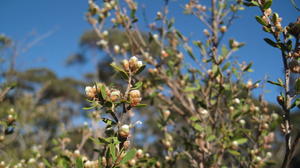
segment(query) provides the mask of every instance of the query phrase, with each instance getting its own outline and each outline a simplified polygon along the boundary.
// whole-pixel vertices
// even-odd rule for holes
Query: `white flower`
[[[104,30],[102,34],[105,36],[107,36],[109,34],[107,30],[105,30],[105,32]]]
[[[255,160],[259,162],[260,161],[263,159],[259,156],[257,156],[256,155]]]
[[[239,119],[239,123],[242,125],[245,125],[246,121],[245,123],[245,120],[241,119],[240,121]]]
[[[273,119],[276,119],[274,120],[278,119],[279,115],[276,113],[272,113],[272,115],[271,115]]]
[[[107,46],[108,42],[107,41],[102,39],[103,40],[98,41],[97,44],[103,46]]]
[[[94,85],[94,87],[88,86],[85,87],[85,92],[88,97],[92,98],[96,95],[95,94],[96,89]]]
[[[252,80],[248,80],[246,86],[248,87],[246,88],[250,88],[254,85],[253,84]]]
[[[115,53],[119,53],[120,49],[119,45],[114,45],[114,51]]]
[[[153,38],[156,40],[158,40],[159,36],[158,34],[153,34]]]
[[[201,109],[200,112],[201,114],[206,115],[208,114],[208,111],[205,109]]]
[[[240,99],[236,98],[233,100],[235,102],[233,103],[240,104]]]
[[[138,61],[138,58],[136,56],[132,56],[129,61],[136,62]]]
[[[233,141],[232,144],[235,148],[236,147],[239,145],[237,141]]]
[[[138,68],[142,67],[143,65],[142,61],[138,61],[137,64]]]
[[[75,150],[74,152],[76,155],[80,155],[80,151],[79,150]]]
[[[28,161],[28,163],[35,163],[37,161],[33,158],[30,158]]]

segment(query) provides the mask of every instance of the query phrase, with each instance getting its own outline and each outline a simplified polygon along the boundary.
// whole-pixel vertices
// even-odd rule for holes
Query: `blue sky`
[[[22,70],[33,67],[47,67],[55,71],[60,77],[71,76],[78,77],[88,71],[94,70],[92,66],[77,67],[69,68],[64,66],[63,60],[72,53],[79,51],[78,43],[80,35],[85,31],[91,28],[89,24],[85,21],[84,15],[86,11],[88,4],[87,0],[6,0],[0,0],[0,18],[1,22],[0,31],[20,43],[35,31],[37,37],[48,32],[53,32],[50,36],[41,41],[27,52],[21,55],[18,59],[18,68]],[[233,55],[238,56],[240,61],[254,62],[253,68],[254,72],[246,76],[254,80],[261,80],[267,75],[274,80],[282,76],[282,65],[279,52],[267,45],[262,39],[268,35],[262,31],[260,25],[255,21],[254,16],[260,12],[255,8],[246,8],[245,11],[240,12],[241,19],[236,20],[225,39],[234,38],[241,42],[245,42],[246,46]],[[176,21],[175,26],[187,36],[200,39],[203,38],[202,31],[203,26],[192,18],[182,15],[182,11],[181,6],[188,1],[177,0],[171,1],[170,10],[170,16],[176,17]],[[278,12],[283,18],[283,25],[287,25],[290,21],[295,21],[299,14],[288,0],[273,0],[273,10]],[[161,8],[162,0],[137,0],[140,6],[144,4],[146,8],[147,15],[149,20],[153,21],[156,11]],[[266,94],[266,99],[275,103],[275,96],[279,91],[277,87],[267,84],[266,88],[272,92]],[[208,0],[202,0],[203,3]]]

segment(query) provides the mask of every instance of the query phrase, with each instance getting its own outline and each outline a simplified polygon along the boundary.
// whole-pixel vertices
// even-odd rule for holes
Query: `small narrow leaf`
[[[127,163],[128,161],[134,158],[136,153],[136,149],[133,149],[129,150],[123,158],[120,163],[123,164]]]
[[[143,84],[144,83],[140,81],[136,83],[135,83],[134,87],[131,89],[139,89]]]
[[[84,165],[81,157],[77,157],[79,158],[76,158],[76,163],[75,168],[84,168]]]
[[[113,64],[109,64],[114,68],[115,71],[119,72],[124,79],[128,79],[128,75],[122,68],[117,66],[116,64],[112,63]]]
[[[136,74],[136,75],[140,73],[145,69],[146,65],[142,65],[137,71],[135,74]]]
[[[115,154],[116,151],[115,144],[111,143],[113,144],[109,144],[110,157],[111,156],[113,160],[114,162],[116,158],[116,152]]]
[[[268,26],[268,25],[260,16],[256,16],[255,18],[257,22],[264,26]]]
[[[283,84],[281,83],[268,80],[267,82],[271,84],[276,85],[282,87],[283,87]]]
[[[47,166],[45,167],[52,168],[51,164],[49,163],[47,159],[43,158],[43,163]]]
[[[276,43],[270,39],[268,38],[264,38],[265,43],[266,42],[273,47],[278,48],[278,47],[277,43]]]
[[[269,0],[265,2],[263,8],[265,10],[271,7],[272,3],[272,0]]]
[[[241,154],[237,151],[233,150],[228,150],[229,153],[236,156],[239,156]]]
[[[146,107],[148,105],[146,104],[138,104],[134,107]]]
[[[236,140],[235,141],[240,145],[245,143],[249,140],[245,138],[241,138]]]
[[[222,67],[222,71],[224,71],[228,69],[230,67],[231,63],[229,62],[228,62]]]
[[[100,89],[101,89],[101,95],[103,99],[106,99],[107,95],[106,90],[106,88],[103,84]]]

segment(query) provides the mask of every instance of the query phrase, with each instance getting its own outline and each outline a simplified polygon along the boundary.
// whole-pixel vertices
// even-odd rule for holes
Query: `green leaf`
[[[81,109],[85,110],[89,110],[95,108],[95,106],[90,106],[92,107],[84,107]]]
[[[264,11],[265,10],[271,7],[272,3],[272,0],[269,0],[265,2],[263,6]]]
[[[98,160],[98,168],[102,168],[102,163],[103,165],[102,160],[102,159],[101,155],[99,155]]]
[[[135,18],[136,10],[134,8],[132,11],[131,9],[130,15],[131,19],[135,19],[136,17]]]
[[[236,140],[235,140],[239,145],[242,144],[246,143],[248,140],[247,138],[241,138]]]
[[[222,57],[223,56],[227,56],[227,55],[229,52],[226,46],[227,45],[222,45],[221,52]]]
[[[283,87],[283,83],[271,81],[269,79],[267,82],[271,84],[276,85],[282,87]]]
[[[247,65],[247,66],[242,69],[242,71],[247,72],[245,71],[250,71],[250,67],[251,68],[253,63],[252,62]]]
[[[184,40],[184,36],[177,30],[175,31],[178,37],[182,40]]]
[[[168,24],[168,29],[170,29],[173,25],[175,21],[175,19],[173,18],[171,18],[169,23]]]
[[[197,121],[198,119],[198,117],[194,116],[190,117],[190,120],[193,121]]]
[[[233,150],[228,150],[229,153],[236,156],[239,156],[241,154],[237,151]]]
[[[145,69],[146,65],[142,65],[137,71],[135,74],[136,74],[136,75],[140,73]]]
[[[194,129],[198,131],[202,131],[203,129],[203,127],[199,124],[193,124]]]
[[[259,23],[264,26],[268,26],[268,25],[260,16],[256,16],[255,18],[257,21]]]
[[[200,89],[197,87],[186,87],[182,90],[185,92],[190,92],[197,91]]]
[[[202,47],[202,42],[200,41],[193,41],[193,44],[200,48]]]
[[[123,164],[127,163],[128,161],[134,158],[136,153],[136,149],[132,148],[134,149],[129,150],[125,155],[123,158],[120,163]]]
[[[229,62],[228,62],[222,67],[222,71],[224,71],[228,69],[230,67],[231,63]]]
[[[106,123],[108,125],[113,125],[117,124],[117,123],[110,119],[106,118],[102,118],[102,121]]]
[[[141,87],[143,84],[144,83],[140,81],[136,83],[135,83],[133,88],[131,89],[137,89],[141,88]]]
[[[253,1],[249,2],[243,2],[244,5],[248,7],[256,6],[260,6],[259,5],[256,1]]]
[[[194,60],[196,60],[195,54],[194,56],[192,49],[188,46],[186,46],[184,47],[190,57]]]
[[[114,68],[115,71],[119,72],[124,79],[128,79],[128,75],[122,68],[117,66],[116,64],[112,63],[113,64],[109,64]]]
[[[300,106],[300,98],[297,98],[293,104],[293,107],[296,106],[299,108]]]
[[[81,157],[77,157],[79,158],[76,158],[76,163],[75,168],[83,168],[84,166],[83,162]]]
[[[47,159],[43,158],[43,161],[46,166],[46,167],[51,168],[52,168],[52,166],[48,161]]]
[[[116,151],[115,144],[111,143],[110,145],[109,143],[109,146],[110,155],[112,158],[114,162],[116,158]]]
[[[103,99],[106,99],[107,95],[106,90],[106,86],[102,85],[100,89],[101,89],[101,95]]]
[[[273,47],[278,48],[278,44],[273,41],[272,40],[268,38],[264,38],[265,43],[266,42]]]
[[[209,136],[208,136],[206,140],[209,142],[214,140],[215,138],[216,140],[216,136],[215,135],[211,135]]]
[[[90,137],[89,139],[91,139],[94,143],[99,144],[109,144],[110,143],[107,139],[100,137],[96,138],[98,139]]]
[[[146,104],[138,104],[134,107],[146,107],[148,105]]]

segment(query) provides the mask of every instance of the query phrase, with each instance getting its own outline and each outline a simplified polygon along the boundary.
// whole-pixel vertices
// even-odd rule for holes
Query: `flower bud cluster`
[[[86,86],[85,91],[87,97],[91,99],[97,99],[98,94],[101,94],[101,87],[102,87],[105,85],[101,83],[99,83],[93,86]],[[118,101],[121,97],[121,92],[119,90],[115,89],[111,89],[105,86],[105,88],[106,96],[107,94],[106,100],[114,102]]]
[[[115,1],[113,0],[112,0],[108,2],[103,3],[103,5],[101,9],[93,0],[89,0],[89,8],[90,14],[88,16],[88,21],[90,21],[91,17],[92,16],[96,14],[98,14],[101,19],[103,19],[109,16],[109,12],[112,10],[117,8],[117,5]]]
[[[185,5],[185,12],[188,13],[192,13],[193,11],[193,9],[195,9],[200,12],[205,12],[207,9],[207,7],[203,5],[199,4],[194,1],[191,1]]]
[[[124,67],[125,71],[134,73],[138,71],[143,65],[142,61],[138,61],[138,58],[134,56],[132,57],[128,60],[124,59],[126,60],[123,60],[122,65],[123,63],[123,69]]]
[[[139,90],[131,90],[129,93],[129,97],[131,105],[131,106],[135,106],[141,102],[142,98],[141,99],[141,94]]]

